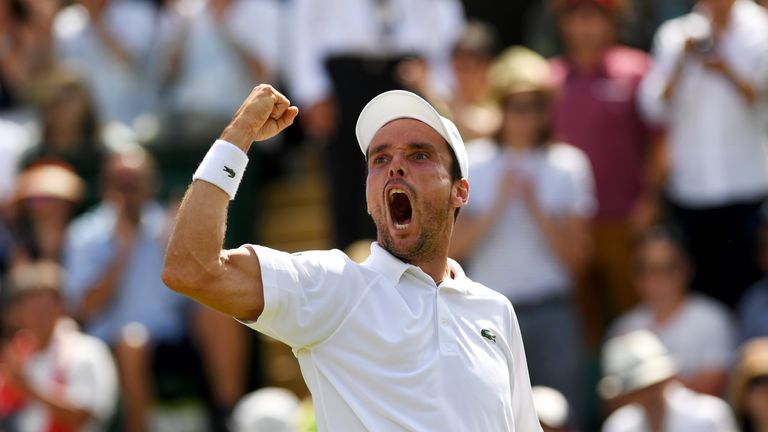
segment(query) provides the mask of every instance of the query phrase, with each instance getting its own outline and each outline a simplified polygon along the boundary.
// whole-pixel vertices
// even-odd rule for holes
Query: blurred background
[[[504,293],[513,303],[521,326],[539,414],[548,431],[645,430],[700,397],[714,405],[711,416],[664,423],[663,431],[768,429],[768,296],[768,2],[749,0],[221,0],[0,0],[0,431],[313,431],[310,397],[290,349],[169,291],[160,280],[164,249],[173,215],[198,163],[254,85],[272,83],[301,108],[297,123],[281,135],[255,145],[236,201],[230,206],[226,248],[253,242],[286,251],[338,248],[363,261],[376,234],[364,203],[365,170],[353,132],[357,116],[367,101],[382,91],[404,87],[421,95],[458,125],[470,154],[471,203],[460,215],[451,250],[470,277]],[[646,364],[656,351],[675,367]],[[645,422],[632,428],[628,406],[636,408]],[[648,403],[650,390],[662,392],[666,405]],[[655,339],[620,339],[647,330]],[[690,429],[686,424],[712,424],[712,429]]]

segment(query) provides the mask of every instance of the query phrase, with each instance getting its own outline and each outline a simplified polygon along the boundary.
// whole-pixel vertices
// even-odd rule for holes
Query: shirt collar
[[[414,271],[418,271],[423,273],[418,267],[404,262],[386,250],[376,242],[371,243],[371,254],[363,265],[371,268],[379,273],[394,284],[398,284],[404,273],[410,269]],[[452,289],[467,294],[469,290],[470,285],[464,272],[460,265],[452,259],[448,258],[448,265],[452,273],[452,277],[444,279],[439,288]]]

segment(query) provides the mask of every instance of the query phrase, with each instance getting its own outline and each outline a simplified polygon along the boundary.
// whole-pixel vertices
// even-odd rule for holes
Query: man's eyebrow
[[[369,148],[368,154],[365,156],[367,157],[373,154],[379,153],[387,149],[391,145],[388,143],[383,143],[375,146],[371,148]]]
[[[426,142],[413,142],[408,144],[409,150],[434,150],[435,148],[434,144]],[[367,156],[385,151],[392,146],[388,143],[382,143],[370,148]]]

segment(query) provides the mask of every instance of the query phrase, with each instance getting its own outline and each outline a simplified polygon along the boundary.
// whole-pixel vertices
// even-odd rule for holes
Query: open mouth
[[[390,214],[393,222],[396,229],[403,230],[408,227],[412,219],[412,207],[410,199],[404,190],[396,188],[392,188],[388,193],[388,199]]]

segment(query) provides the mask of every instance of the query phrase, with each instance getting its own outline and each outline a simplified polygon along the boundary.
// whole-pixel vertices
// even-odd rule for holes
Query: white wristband
[[[248,162],[248,158],[245,152],[235,145],[223,140],[216,140],[209,150],[193,176],[193,180],[202,180],[212,184],[218,187],[228,194],[232,201],[235,196]]]

